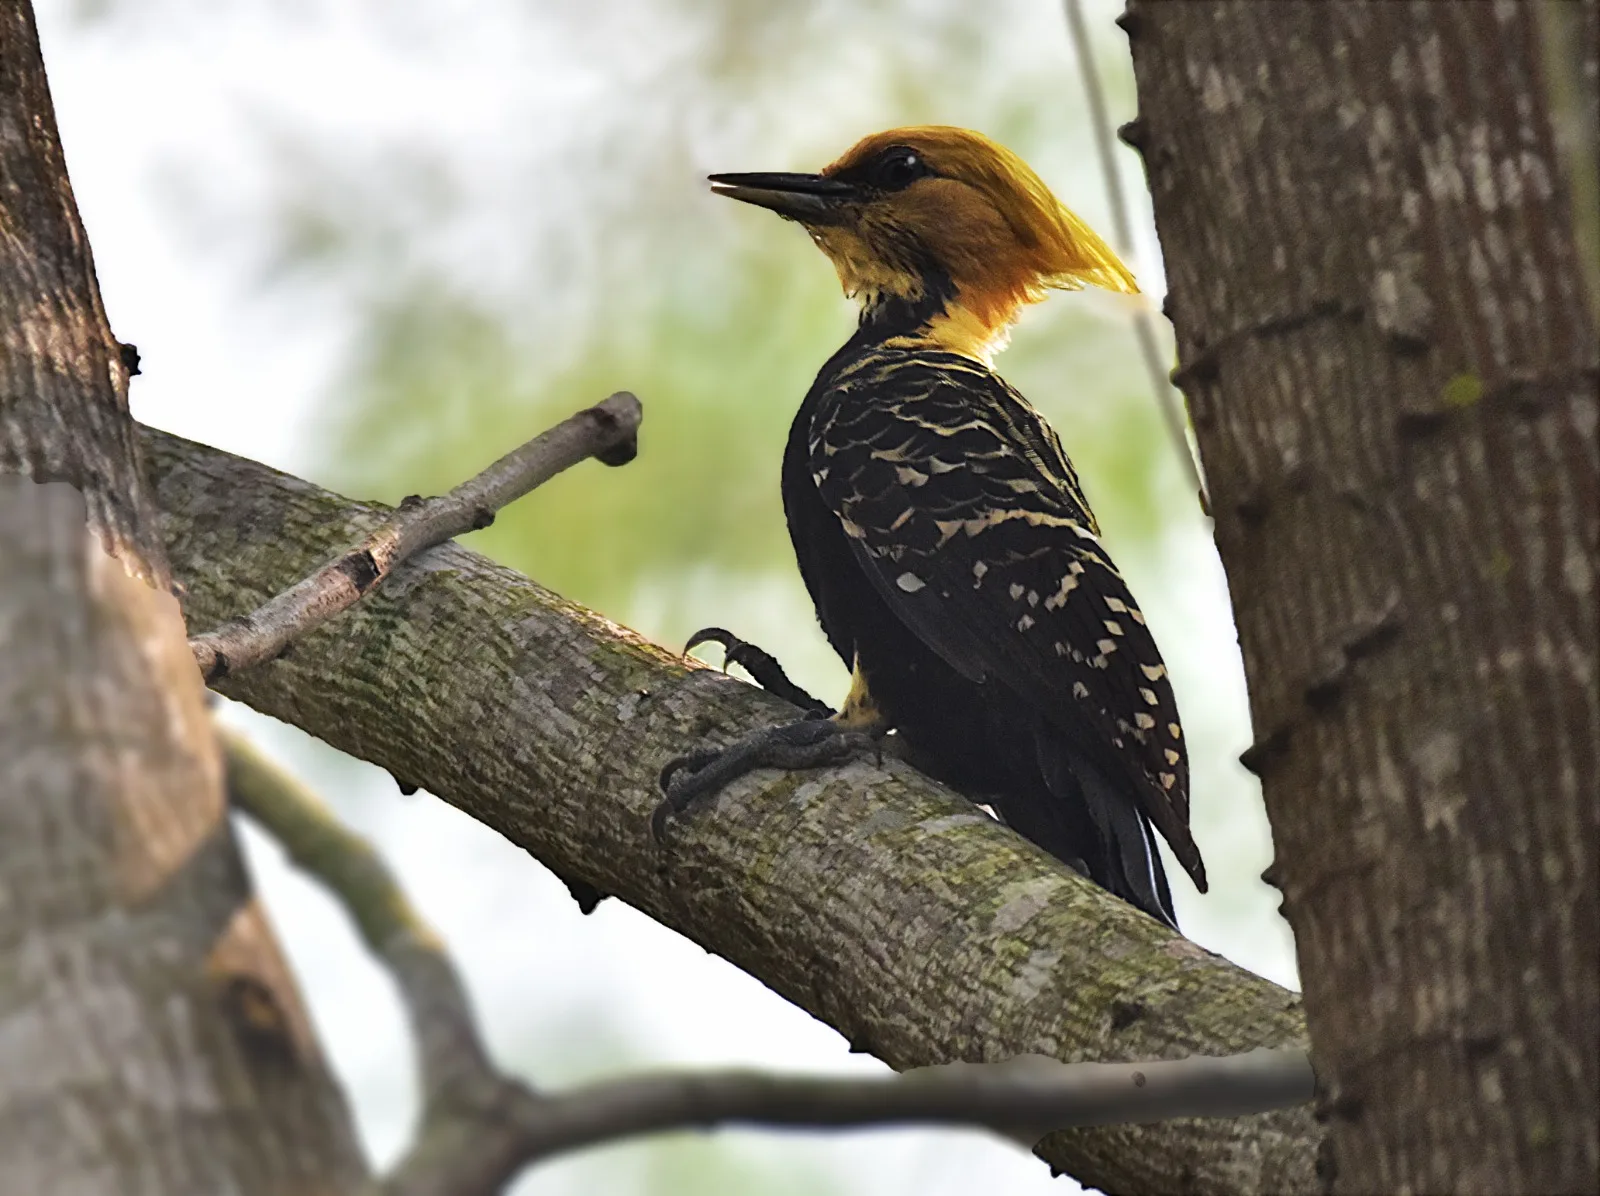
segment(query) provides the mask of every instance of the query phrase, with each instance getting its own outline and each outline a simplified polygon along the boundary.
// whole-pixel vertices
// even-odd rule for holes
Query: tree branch
[[[732,961],[898,1069],[954,1060],[991,1061],[1027,1054],[1091,1061],[1239,1054],[1257,1047],[1304,1047],[1298,998],[1195,947],[1087,882],[900,761],[857,762],[831,772],[744,778],[676,828],[669,847],[657,847],[647,830],[661,761],[708,736],[728,738],[793,715],[793,707],[711,669],[697,667],[457,545],[446,545],[399,568],[389,583],[333,626],[309,633],[292,657],[223,681],[221,690],[427,788],[502,833],[559,873],[591,882]],[[143,434],[176,573],[187,583],[191,627],[248,606],[387,517],[385,508],[353,503],[258,465],[148,430]],[[1102,1189],[1233,1193],[1311,1191],[1317,1130],[1307,1109],[1242,1118],[1078,1129],[1050,1135],[1039,1152],[1054,1165]]]
[[[526,1126],[540,1122],[545,1105],[526,1084],[498,1072],[488,1057],[458,973],[434,932],[417,913],[380,855],[368,842],[343,826],[313,792],[265,757],[238,733],[219,728],[226,764],[229,799],[234,809],[250,817],[282,846],[292,862],[321,881],[350,914],[368,948],[383,960],[401,994],[418,1054],[424,1113],[411,1150],[390,1176],[368,1190],[461,1196],[495,1193],[514,1172],[537,1156],[517,1148]]]
[[[1106,188],[1118,252],[1130,255],[1135,247],[1129,206],[1118,168],[1105,93],[1094,57],[1088,26],[1080,0],[1063,0],[1068,34],[1085,91],[1100,170]],[[1170,368],[1162,362],[1154,325],[1154,316],[1141,299],[1132,321],[1142,360],[1151,381],[1153,397],[1176,455],[1192,484],[1203,513],[1210,516],[1210,498],[1202,466],[1188,439],[1188,418],[1181,392],[1172,385]]]
[[[418,916],[379,853],[363,839],[343,826],[315,794],[260,753],[239,733],[220,727],[218,733],[225,755],[228,795],[231,806],[254,820],[282,846],[293,863],[322,881],[348,910],[368,948],[384,960],[405,1003],[418,1046],[421,1086],[429,1108],[477,1090],[492,1070],[460,978],[433,930]]]
[[[357,546],[275,596],[249,614],[190,640],[190,647],[207,683],[276,658],[300,637],[360,600],[409,557],[467,532],[490,526],[497,511],[572,466],[592,456],[611,466],[633,460],[642,409],[635,396],[620,391],[595,406],[579,412],[516,449],[445,496],[404,501],[394,515]]]
[[[1036,1056],[993,1064],[950,1064],[870,1079],[780,1076],[735,1069],[639,1076],[587,1085],[543,1100],[508,1080],[504,1102],[474,1118],[436,1127],[381,1185],[385,1196],[476,1196],[492,1194],[523,1168],[567,1151],[645,1133],[722,1126],[779,1127],[794,1129],[864,1129],[891,1125],[932,1124],[985,1128],[1028,1144],[1040,1140],[1049,1127],[1088,1126],[1179,1117],[1233,1117],[1311,1101],[1315,1089],[1311,1067],[1304,1050],[1261,1050],[1222,1059],[1200,1057],[1147,1064],[1066,1064]]]
[[[537,1124],[527,1126],[524,1146],[531,1158],[647,1131],[720,1125],[850,1129],[909,1123],[981,1127],[1031,1144],[1053,1129],[1180,1118],[1235,1117],[1311,1101],[1315,1082],[1305,1051],[1259,1049],[1242,1055],[1133,1064],[1065,1063],[1033,1055],[999,1063],[957,1063],[913,1069],[901,1075],[865,1079],[785,1076],[736,1069],[626,1078],[577,1088],[537,1108]]]
[[[1053,1129],[1189,1117],[1234,1117],[1309,1102],[1315,1088],[1304,1050],[1256,1050],[1240,1056],[1129,1064],[1067,1064],[1035,1055],[992,1064],[952,1064],[914,1069],[903,1075],[870,1079],[785,1076],[735,1069],[632,1077],[594,1084],[543,1099],[525,1084],[496,1071],[482,1045],[463,986],[448,956],[373,847],[343,826],[312,792],[264,757],[241,735],[223,729],[230,801],[278,841],[293,862],[325,884],[353,917],[367,946],[384,960],[400,990],[419,1049],[425,1112],[414,1147],[381,1185],[390,1194],[450,1192],[456,1196],[489,1196],[521,1168],[566,1151],[647,1132],[723,1125],[848,1128],[914,1123],[986,1127],[1031,1146]]]

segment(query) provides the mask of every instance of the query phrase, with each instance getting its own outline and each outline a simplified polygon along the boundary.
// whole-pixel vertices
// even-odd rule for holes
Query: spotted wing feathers
[[[840,520],[858,559],[893,610],[925,643],[971,680],[1006,687],[1058,725],[1080,751],[1131,782],[1142,807],[1203,891],[1204,869],[1188,829],[1188,764],[1173,690],[1152,635],[1129,589],[1100,543],[1097,527],[1054,432],[1022,397],[980,364],[954,354],[886,351],[867,356],[839,375],[813,417],[809,441],[812,476],[824,500]]]

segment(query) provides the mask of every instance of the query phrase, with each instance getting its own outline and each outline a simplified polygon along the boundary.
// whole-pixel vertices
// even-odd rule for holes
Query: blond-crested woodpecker
[[[970,130],[924,125],[867,136],[819,174],[759,173],[712,175],[714,192],[765,208],[804,226],[862,308],[858,330],[820,371],[793,423],[782,464],[782,497],[799,568],[830,644],[852,671],[852,688],[839,714],[766,731],[726,750],[697,752],[668,766],[657,823],[754,766],[801,767],[837,759],[869,733],[895,730],[920,768],[996,811],[1008,826],[1150,915],[1175,926],[1171,896],[1151,827],[1159,830],[1202,892],[1206,873],[1190,832],[1187,754],[1171,683],[1144,616],[1106,550],[1070,462],[1043,416],[989,367],[1021,308],[1056,288],[1136,292],[1133,278],[1108,247],[1013,152]]]

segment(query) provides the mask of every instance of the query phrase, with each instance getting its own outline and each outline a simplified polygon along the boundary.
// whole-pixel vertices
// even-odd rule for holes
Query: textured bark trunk
[[[216,748],[178,606],[167,590],[168,567],[126,403],[127,372],[107,323],[62,159],[29,5],[3,0],[0,7],[0,1158],[5,1191],[97,1194],[344,1192],[365,1175],[343,1099],[319,1055],[294,988],[243,871],[223,805]]]
[[[1262,777],[1278,853],[1272,871],[1296,936],[1316,1068],[1330,1091],[1324,1171],[1338,1191],[1593,1191],[1600,1160],[1600,986],[1597,982],[1597,510],[1597,343],[1574,237],[1573,186],[1555,149],[1535,3],[1132,3],[1127,17],[1142,110],[1125,137],[1144,153],[1167,263],[1181,372],[1213,492],[1217,537],[1233,591],[1258,741],[1247,759]],[[1583,104],[1595,109],[1596,6],[1569,8],[1586,61]]]

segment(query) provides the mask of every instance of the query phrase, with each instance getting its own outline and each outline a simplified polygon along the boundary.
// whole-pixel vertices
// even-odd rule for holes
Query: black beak
[[[790,173],[731,173],[708,176],[714,193],[769,209],[788,219],[811,225],[825,225],[839,222],[844,206],[861,197],[858,189],[851,185],[821,175]]]

